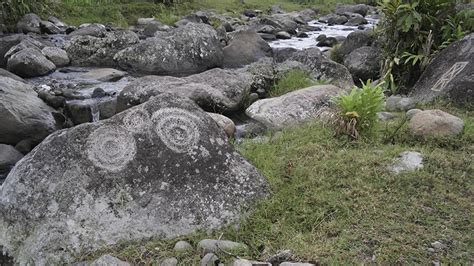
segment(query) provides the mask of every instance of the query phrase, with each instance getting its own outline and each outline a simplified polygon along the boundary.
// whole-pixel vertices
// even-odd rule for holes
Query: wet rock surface
[[[94,250],[108,244],[151,237],[170,237],[187,234],[197,229],[215,228],[236,220],[251,202],[266,195],[267,187],[265,179],[228,144],[224,133],[213,120],[196,105],[189,100],[167,94],[154,98],[146,103],[98,123],[90,123],[53,133],[15,166],[0,190],[0,233],[2,237],[0,242],[19,263],[34,262],[40,264],[70,263],[74,260],[73,254]]]

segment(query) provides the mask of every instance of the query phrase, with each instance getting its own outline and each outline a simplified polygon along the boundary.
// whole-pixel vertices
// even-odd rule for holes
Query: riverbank
[[[312,1],[308,4],[301,4],[297,1],[287,0],[247,0],[242,5],[240,1],[232,0],[194,0],[194,1],[168,6],[145,1],[121,1],[121,3],[95,3],[95,1],[81,3],[77,1],[63,1],[51,11],[68,24],[77,26],[84,23],[97,23],[110,24],[124,27],[136,24],[137,18],[150,17],[154,17],[158,20],[166,24],[171,25],[183,16],[198,10],[215,10],[220,13],[226,13],[237,17],[247,9],[253,9],[266,10],[270,9],[272,5],[279,5],[283,10],[290,11],[295,11],[304,9],[310,7],[318,9],[323,13],[328,13],[333,10],[337,3],[353,3],[358,1],[350,0],[337,1],[333,0],[329,1],[318,0]]]

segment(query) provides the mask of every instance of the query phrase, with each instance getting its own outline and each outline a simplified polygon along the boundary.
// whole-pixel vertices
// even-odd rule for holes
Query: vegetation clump
[[[334,100],[334,101],[339,111],[340,120],[337,126],[339,133],[343,133],[348,135],[355,139],[359,137],[359,133],[372,133],[378,121],[377,113],[383,110],[384,102],[384,96],[382,84],[373,85],[369,79],[366,83],[362,83],[362,88],[354,87],[350,93],[338,95]]]

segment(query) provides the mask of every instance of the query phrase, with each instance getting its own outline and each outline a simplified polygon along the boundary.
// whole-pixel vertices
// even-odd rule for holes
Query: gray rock
[[[101,24],[95,23],[85,26],[80,28],[70,33],[69,36],[91,36],[101,38],[106,36],[107,31],[105,26]]]
[[[396,113],[388,112],[378,112],[377,115],[378,119],[384,121],[392,120],[399,117],[400,116]]]
[[[51,34],[59,34],[63,32],[60,28],[53,23],[49,21],[41,21],[40,24],[40,29],[42,33]]]
[[[273,27],[278,31],[285,31],[291,34],[296,34],[296,31],[298,27],[298,25],[291,16],[292,15],[286,14],[275,14],[270,17],[265,17],[260,19],[259,22],[262,25],[269,25]]]
[[[184,26],[171,31],[160,37],[149,38],[138,44],[123,50],[116,54],[115,59],[121,68],[147,74],[167,74],[167,75],[199,73],[211,68],[222,66],[223,60],[223,52],[216,32],[211,26],[204,24],[189,23]]]
[[[277,39],[275,35],[274,34],[264,33],[258,33],[259,36],[263,39],[267,41],[272,41]]]
[[[132,265],[128,263],[120,260],[112,255],[107,254],[102,256],[88,265],[89,266],[130,266]]]
[[[198,249],[201,250],[203,254],[212,253],[217,253],[221,251],[229,252],[246,250],[249,248],[244,244],[226,240],[202,239],[198,244]]]
[[[175,251],[179,252],[183,252],[193,250],[193,247],[186,241],[178,241],[175,245],[173,249]]]
[[[330,16],[327,20],[328,25],[343,25],[348,22],[348,18],[345,16],[341,15],[337,15],[333,14],[335,15]]]
[[[68,25],[60,20],[56,17],[54,16],[50,16],[48,19],[48,21],[53,23],[56,26],[60,28],[64,28],[68,26]]]
[[[342,44],[340,46],[338,51],[342,58],[344,59],[350,53],[358,48],[365,46],[371,46],[374,40],[374,38],[372,32],[368,30],[358,30],[349,34]]]
[[[41,34],[40,24],[41,22],[41,18],[35,14],[33,13],[28,13],[23,16],[17,24],[17,31],[20,33],[27,33],[31,32],[34,33]]]
[[[150,23],[145,26],[143,30],[143,34],[148,37],[154,37],[157,32],[166,32],[172,29],[168,26],[159,22],[154,22],[156,23]]]
[[[245,113],[251,118],[262,123],[269,129],[281,129],[289,127],[312,120],[317,120],[321,112],[329,103],[330,99],[342,91],[340,88],[332,85],[320,85],[298,90],[275,98],[258,100],[246,109]]]
[[[273,266],[269,263],[261,262],[247,260],[245,259],[235,259],[230,266]]]
[[[219,259],[216,255],[212,253],[208,253],[201,259],[200,266],[216,266],[219,261]]]
[[[354,85],[353,79],[350,73],[346,67],[331,60],[324,56],[318,48],[310,48],[294,53],[288,60],[298,61],[306,65],[311,69],[312,73],[312,77],[317,80],[325,81],[337,86],[343,89],[351,89]]]
[[[55,110],[48,106],[40,99],[39,99],[31,86],[7,77],[0,77],[0,114],[0,139],[2,143],[14,145],[20,141],[26,139],[30,139],[38,142],[56,129],[56,123],[51,113]]]
[[[173,258],[167,258],[161,261],[159,265],[162,266],[174,266],[178,265],[178,260],[176,258],[172,257]]]
[[[137,43],[139,40],[138,36],[132,31],[115,31],[111,32],[105,32],[103,37],[99,37],[88,35],[78,35],[74,37],[64,46],[69,56],[72,65],[81,66],[115,67],[117,64],[114,60],[114,56],[120,51]]]
[[[386,99],[385,109],[388,111],[394,112],[399,111],[406,111],[412,109],[416,106],[416,103],[413,98],[395,95],[391,96]]]
[[[290,58],[294,53],[298,51],[297,49],[289,47],[285,48],[274,48],[273,51],[273,57],[276,62],[279,63],[283,62]]]
[[[65,107],[65,111],[66,115],[70,118],[74,125],[77,125],[94,121],[95,116],[99,110],[96,101],[68,101]],[[100,113],[99,116],[100,118]]]
[[[12,167],[22,158],[23,158],[23,154],[22,154],[12,146],[4,144],[0,144],[0,174],[9,172]]]
[[[338,42],[336,38],[334,37],[327,37],[327,36],[323,34],[324,35],[319,35],[317,39],[316,39],[318,48],[319,47],[331,47],[335,46]]]
[[[235,133],[236,129],[234,122],[229,118],[223,115],[215,113],[208,113],[211,117],[224,131],[229,138],[233,138]]]
[[[355,81],[358,82],[359,80],[366,81],[370,79],[375,80],[380,77],[381,59],[382,61],[381,53],[380,49],[374,47],[364,46],[353,51],[348,55],[344,59],[344,64],[352,75]]]
[[[291,35],[288,32],[282,31],[278,32],[275,35],[277,39],[291,39]]]
[[[99,114],[99,119],[107,119],[115,115],[116,114],[117,106],[117,98],[113,97],[105,97],[107,98],[103,98],[96,104],[98,104]]]
[[[438,98],[442,98],[456,105],[464,106],[470,109],[474,108],[474,47],[474,33],[471,33],[459,41],[453,43],[436,55],[436,56],[423,73],[418,81],[413,88],[411,96],[418,102],[427,103],[431,102]]]
[[[23,78],[40,76],[48,74],[52,72],[56,69],[56,66],[43,55],[39,50],[32,48],[28,48],[20,51],[10,57],[7,63],[7,69]]]
[[[343,25],[350,26],[357,26],[364,25],[368,24],[368,21],[363,17],[359,15],[360,16],[351,16],[348,20],[348,22]]]
[[[416,114],[422,111],[423,110],[417,109],[411,109],[406,112],[406,116],[409,120],[410,119]]]
[[[435,249],[436,250],[443,250],[447,248],[447,246],[441,242],[440,241],[436,241],[432,243],[431,242],[431,247]]]
[[[261,58],[266,57],[272,57],[272,50],[268,43],[259,36],[255,31],[251,30],[246,30],[244,31],[240,31],[235,33],[230,41],[228,46],[224,47],[223,51],[224,53],[224,67],[241,67],[257,61]]]
[[[356,13],[361,15],[365,17],[367,14],[369,10],[369,6],[368,6],[364,4],[358,4],[354,5],[337,5],[335,11],[336,14],[338,14],[342,15],[348,12],[351,13]]]
[[[2,68],[0,68],[0,77],[7,77],[15,80],[21,82],[26,82],[25,80],[18,76]]]
[[[392,166],[390,166],[390,170],[398,174],[402,172],[409,172],[418,170],[423,168],[423,158],[422,154],[418,152],[406,151],[407,152],[402,152],[394,161]]]
[[[0,37],[0,67],[4,68],[5,67],[7,63],[7,58],[6,60],[5,56],[10,49],[21,42],[22,41],[27,38],[26,35],[22,34],[18,34],[16,35],[11,35],[3,37]]]
[[[463,132],[464,124],[463,120],[453,115],[447,113],[440,110],[425,110],[417,113],[411,118],[409,122],[409,126],[410,132],[414,135],[426,137],[433,136],[454,136],[458,135]]]
[[[294,255],[291,251],[292,250],[282,250],[284,251],[279,251],[277,254],[273,255],[266,260],[271,263],[273,265],[275,265],[285,261],[288,261],[293,259]]]
[[[147,101],[152,97],[166,92],[181,96],[190,98],[206,110],[211,111],[235,111],[239,109],[246,97],[250,92],[253,82],[251,74],[238,70],[227,70],[216,68],[201,73],[182,78],[166,76],[147,76],[138,79],[132,82],[121,91],[118,97],[118,112]]]
[[[67,264],[75,260],[73,255],[97,250],[105,246],[125,241],[136,241],[152,238],[171,238],[189,234],[197,230],[211,230],[240,219],[240,213],[257,200],[267,195],[268,186],[264,177],[235,151],[215,122],[195,104],[187,99],[168,94],[159,96],[148,102],[103,121],[85,124],[53,133],[15,166],[0,189],[0,245],[20,263],[50,264]]]
[[[83,79],[100,81],[101,82],[110,82],[117,81],[124,77],[124,76],[128,74],[126,72],[111,68],[96,68],[88,71],[81,75],[82,80]]]
[[[46,47],[41,50],[42,53],[45,57],[56,65],[56,67],[60,67],[67,66],[70,62],[67,52],[62,49],[55,47]]]

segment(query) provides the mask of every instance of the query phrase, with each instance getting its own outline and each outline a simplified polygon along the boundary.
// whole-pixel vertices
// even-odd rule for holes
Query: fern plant
[[[374,85],[369,79],[366,83],[362,83],[362,88],[354,87],[349,93],[340,95],[334,98],[333,100],[339,110],[339,115],[340,121],[338,131],[354,138],[358,138],[360,133],[369,134],[373,132],[378,120],[377,113],[383,110],[384,102],[384,95],[382,86],[383,84]]]

